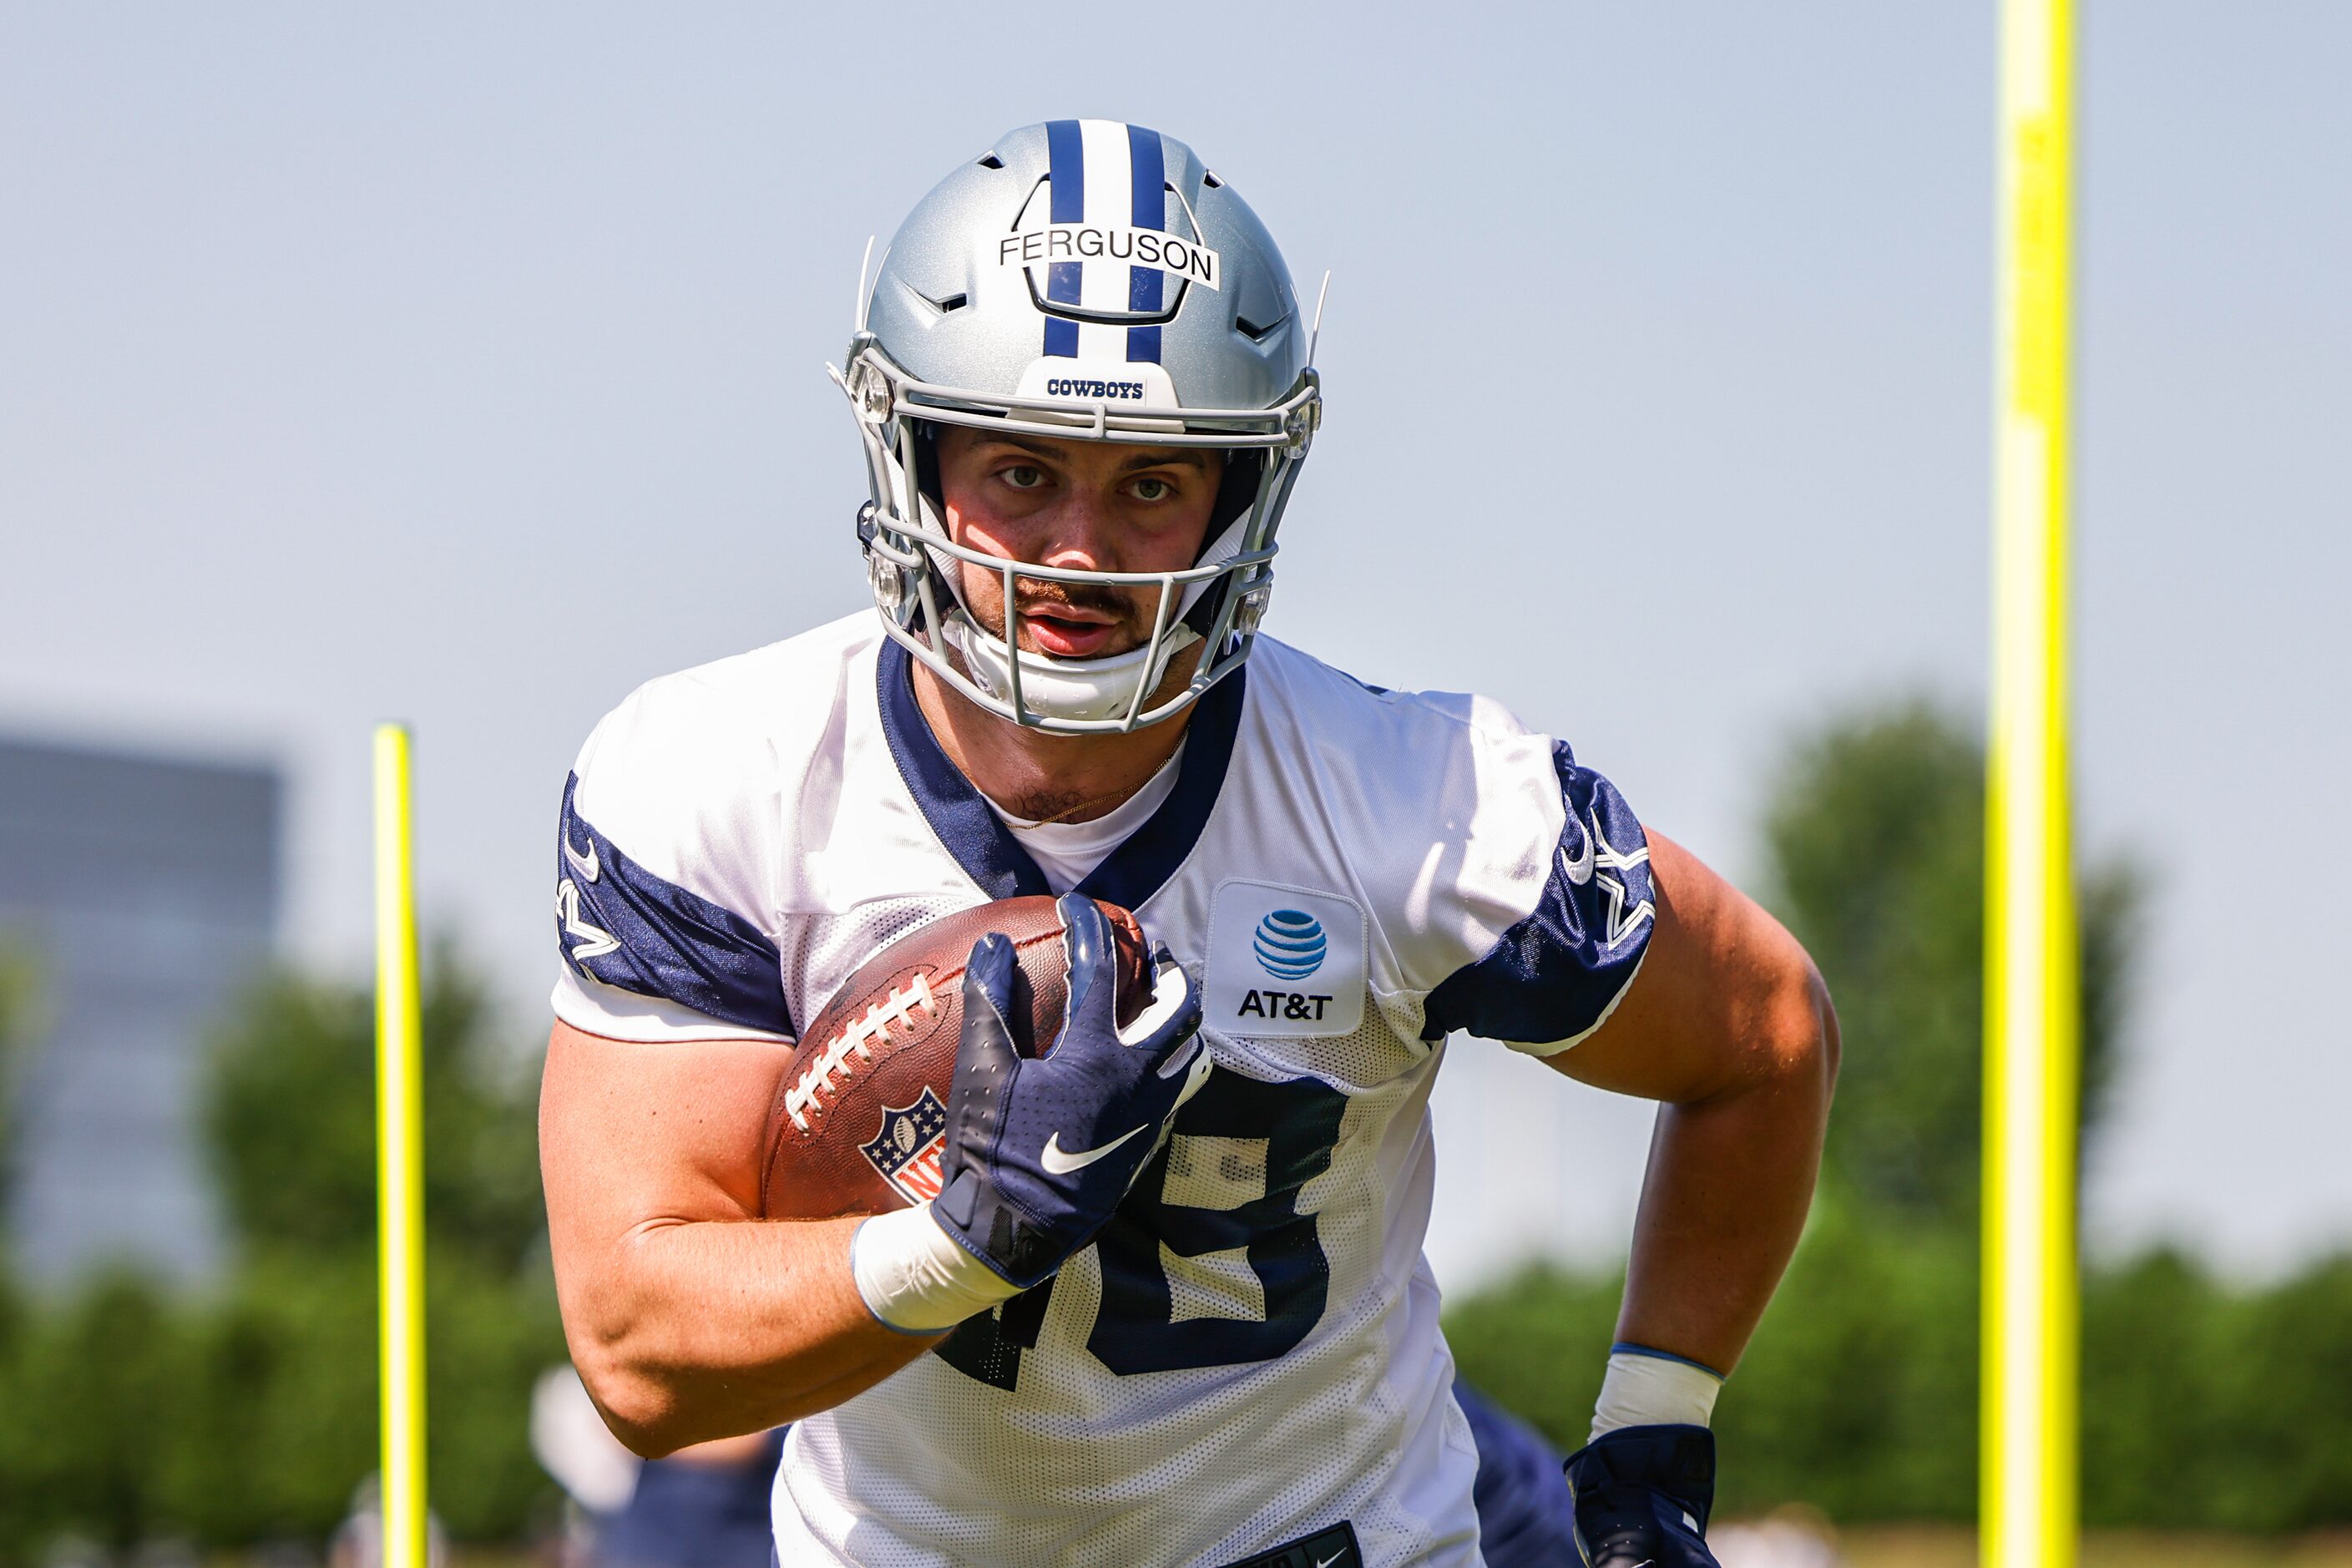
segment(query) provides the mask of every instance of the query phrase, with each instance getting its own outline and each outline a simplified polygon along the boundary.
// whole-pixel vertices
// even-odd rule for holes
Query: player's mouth
[[[1037,650],[1054,658],[1082,658],[1099,657],[1108,651],[1118,630],[1118,619],[1103,611],[1076,605],[1050,604],[1022,611],[1021,619]]]

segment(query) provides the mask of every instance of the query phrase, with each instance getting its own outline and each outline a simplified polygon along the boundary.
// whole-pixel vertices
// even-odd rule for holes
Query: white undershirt
[[[1152,815],[1172,792],[1179,774],[1183,742],[1166,763],[1133,795],[1103,816],[1089,821],[1038,823],[1011,816],[991,799],[990,805],[1036,865],[1055,894],[1067,892],[1082,881]]]

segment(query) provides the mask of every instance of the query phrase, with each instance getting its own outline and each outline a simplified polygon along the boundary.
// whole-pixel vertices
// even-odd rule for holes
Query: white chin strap
[[[1149,645],[1118,655],[1089,659],[1070,659],[1015,649],[1011,657],[1019,660],[1021,701],[1030,710],[1045,716],[1071,720],[1123,720],[1140,694],[1147,699],[1157,689],[1175,654],[1201,639],[1194,630],[1179,623],[1161,640],[1155,658]],[[1010,703],[1014,696],[1005,640],[977,626],[960,605],[944,613],[946,640],[955,648],[974,682],[992,696]]]

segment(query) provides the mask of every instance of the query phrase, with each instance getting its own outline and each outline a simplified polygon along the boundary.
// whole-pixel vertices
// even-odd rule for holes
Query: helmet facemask
[[[867,458],[871,499],[860,511],[857,529],[887,632],[970,701],[1024,727],[1062,734],[1122,732],[1162,721],[1188,707],[1246,659],[1270,596],[1276,529],[1319,415],[1319,388],[1312,370],[1303,372],[1294,395],[1271,409],[1129,412],[1100,401],[1075,410],[1068,402],[977,394],[919,383],[892,363],[871,333],[859,334],[840,381],[852,404]],[[1102,572],[1021,562],[980,552],[951,539],[936,490],[929,428],[941,424],[1066,440],[1223,448],[1229,464],[1202,550],[1189,568],[1160,573]],[[1017,584],[1020,579],[1156,592],[1151,636],[1139,647],[1093,659],[1064,658],[1018,647]],[[1005,612],[1000,629],[987,629],[963,597],[961,568],[970,564],[1000,576]],[[1174,659],[1196,643],[1205,649],[1188,681],[1154,701]]]

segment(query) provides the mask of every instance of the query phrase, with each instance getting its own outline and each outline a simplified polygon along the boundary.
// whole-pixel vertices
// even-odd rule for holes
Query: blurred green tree
[[[37,1028],[39,974],[30,947],[0,932],[0,1226],[5,1226],[15,1169],[16,1090],[31,1038]]]
[[[2082,1512],[2091,1527],[2264,1532],[2341,1527],[2352,1518],[2352,1256],[2321,1259],[2267,1288],[2229,1288],[2179,1251],[2160,1250],[2089,1273],[2084,1289]],[[1715,1415],[1723,1458],[1718,1502],[1725,1517],[1756,1515],[1795,1501],[1847,1522],[1970,1519],[1977,1502],[1978,1305],[1974,1238],[1946,1226],[1897,1224],[1885,1210],[1833,1198],[1823,1205]],[[1568,1449],[1583,1441],[1613,1324],[1622,1277],[1538,1267],[1449,1305],[1445,1329],[1463,1374]]]
[[[1913,1220],[1973,1226],[1979,1202],[1985,762],[1975,727],[1931,701],[1912,700],[1874,706],[1834,720],[1791,748],[1765,809],[1766,900],[1815,958],[1839,1010],[1844,1053],[1824,1161],[1825,1187]],[[2094,1132],[2108,1101],[2142,901],[2142,878],[2127,858],[2087,862],[2078,879],[2084,1060],[2083,1127]]]
[[[371,995],[358,988],[283,973],[249,991],[217,1037],[202,1107],[207,1144],[237,1246],[236,1268],[216,1290],[191,1299],[132,1273],[106,1274],[58,1295],[19,1294],[0,1268],[0,1565],[37,1561],[68,1535],[121,1551],[174,1536],[214,1547],[275,1540],[325,1541],[375,1465],[377,1401],[373,1015]],[[528,1408],[532,1380],[564,1354],[547,1260],[536,1164],[534,1055],[509,1051],[498,1037],[483,985],[444,944],[427,966],[424,994],[430,1483],[435,1509],[458,1541],[516,1541],[552,1489],[528,1449]]]
[[[243,1260],[231,1288],[190,1340],[188,1376],[193,1391],[168,1485],[173,1515],[208,1542],[324,1533],[375,1462],[375,1156],[373,996],[359,988],[283,973],[257,986],[217,1037],[205,1104],[207,1143]],[[422,1005],[430,1447],[434,1507],[459,1540],[512,1539],[549,1485],[528,1453],[527,1412],[531,1380],[564,1355],[549,1271],[536,1152],[536,1054],[511,1051],[499,1037],[484,983],[443,942],[425,964]]]
[[[110,1271],[96,1276],[65,1297],[43,1302],[15,1326],[5,1379],[6,1442],[0,1444],[0,1555],[20,1559],[61,1534],[74,1534],[118,1549],[173,1531],[154,1485],[155,1466],[172,1447],[164,1428],[176,1406],[184,1347],[183,1326],[159,1284],[133,1271]]]
[[[373,1249],[376,1226],[373,1015],[370,992],[282,973],[257,987],[217,1039],[205,1110],[208,1147],[234,1231],[247,1248],[322,1253]],[[425,1198],[428,1231],[436,1244],[495,1270],[512,1270],[541,1247],[544,1226],[536,1160],[534,1057],[506,1050],[494,1039],[486,988],[445,942],[425,967],[422,1005]]]

